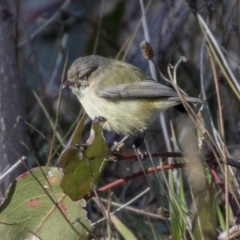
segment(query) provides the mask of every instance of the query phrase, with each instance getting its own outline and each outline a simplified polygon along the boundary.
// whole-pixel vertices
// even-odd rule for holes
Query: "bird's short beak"
[[[66,81],[65,81],[62,87],[62,89],[66,89],[65,88],[75,84],[75,82],[72,82],[68,80]]]

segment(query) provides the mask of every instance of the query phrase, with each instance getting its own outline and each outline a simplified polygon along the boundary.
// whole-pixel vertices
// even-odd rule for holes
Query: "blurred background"
[[[35,167],[37,163],[55,165],[59,155],[66,145],[82,113],[81,107],[77,99],[70,90],[61,91],[61,82],[66,80],[66,71],[74,60],[79,57],[94,54],[126,61],[138,67],[143,71],[150,75],[149,64],[142,55],[139,45],[146,37],[143,27],[143,16],[145,16],[151,43],[154,53],[154,59],[162,73],[167,77],[169,64],[175,65],[182,55],[189,60],[179,65],[177,73],[178,84],[189,96],[198,97],[201,93],[201,87],[200,80],[203,79],[206,96],[212,118],[216,128],[219,124],[219,114],[212,70],[201,30],[194,15],[183,0],[171,0],[167,1],[155,0],[150,1],[122,0],[87,0],[65,0],[45,0],[39,1],[26,0],[22,1],[9,1],[14,29],[12,33],[16,42],[17,62],[19,69],[20,89],[23,109],[21,117],[26,123],[21,123],[26,147],[24,151],[28,158],[29,167]],[[207,22],[223,51],[226,59],[235,76],[239,81],[240,41],[240,1],[223,1],[205,0],[197,2],[199,11]],[[167,139],[163,137],[162,124],[159,118],[146,135],[151,152],[167,152],[173,144],[170,125],[172,124],[180,147],[188,146],[187,150],[192,151],[196,150],[197,142],[195,138],[189,139],[189,132],[195,135],[195,128],[188,117],[173,109],[164,113],[165,125],[170,137]],[[240,105],[220,70],[216,66],[221,99],[226,142],[226,146],[232,157],[239,160],[240,148]],[[159,236],[165,237],[170,233],[166,223],[156,218],[152,218],[149,225],[149,217],[127,212],[121,212],[118,216],[134,230],[138,239],[153,239],[152,226]],[[159,199],[164,207],[168,207],[168,200],[163,190],[163,186],[155,185],[155,192],[151,191],[135,203],[134,207],[157,214],[159,207]],[[102,185],[141,169],[138,162],[130,161],[125,161],[108,166],[99,182]],[[131,199],[139,192],[149,186],[144,178],[140,178],[114,190],[114,201],[123,203]],[[90,219],[95,222],[99,217],[99,210],[94,202],[90,202],[87,207]],[[110,145],[121,137],[106,133],[106,140]],[[85,134],[85,139],[89,135],[90,121],[87,122]],[[50,148],[54,133],[54,151]],[[96,232],[101,235],[101,228],[96,227]],[[131,152],[131,141],[126,146]],[[150,166],[150,162],[144,162],[145,166]],[[61,102],[58,101],[61,93]],[[159,163],[157,158],[154,163]],[[56,129],[52,126],[56,123]],[[159,196],[158,201],[155,194]],[[13,97],[8,93],[9,98]]]

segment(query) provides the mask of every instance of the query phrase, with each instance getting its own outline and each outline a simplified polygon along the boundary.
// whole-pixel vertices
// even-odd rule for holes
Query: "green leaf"
[[[70,142],[70,146],[72,146],[80,143],[81,138],[84,125],[85,121],[87,117],[86,113],[84,113],[77,126],[74,132]]]
[[[169,186],[171,190],[169,193],[170,202],[169,203],[170,222],[171,228],[171,233],[173,237],[173,239],[182,239],[186,232],[186,225],[184,221],[183,209],[185,209],[185,195],[183,189],[183,185],[182,170],[179,170],[179,193],[175,195],[175,186],[173,176],[173,172],[169,170],[169,176],[168,178],[169,182]]]
[[[9,187],[6,194],[6,198],[0,206],[0,239],[8,240],[31,239],[35,236],[39,239],[57,239],[88,239],[88,234],[91,230],[90,223],[86,217],[86,212],[83,208],[86,204],[84,200],[77,202],[72,202],[62,191],[59,185],[62,174],[57,168],[44,167],[40,168],[36,168],[18,177]],[[49,194],[54,201],[54,202],[50,199]],[[62,216],[65,215],[66,219]]]
[[[171,232],[173,239],[182,239],[185,237],[186,233],[186,218],[185,213],[189,210],[187,209],[186,208],[186,199],[184,189],[184,180],[183,173],[182,169],[178,169],[178,174],[177,183],[176,185],[176,180],[174,180],[173,170],[168,172],[169,194],[169,212],[170,218]],[[172,130],[173,134],[173,138],[174,150],[179,152],[179,148],[177,144],[176,137],[173,130]],[[182,160],[177,158],[177,163],[181,163]],[[171,162],[169,158],[169,163],[173,162],[172,161]]]
[[[110,217],[111,221],[114,225],[115,227],[125,240],[126,239],[137,240],[137,239],[128,227],[124,224],[123,223],[123,222],[119,220],[120,219],[116,217],[118,216],[113,215],[111,216]]]
[[[68,149],[60,156],[59,161],[59,166],[63,168],[64,175],[61,181],[60,185],[64,192],[66,194],[73,200],[75,201],[81,198],[89,192],[100,177],[102,171],[107,163],[105,160],[109,158],[109,154],[108,149],[102,134],[102,129],[99,123],[94,123],[91,135],[89,139],[92,143],[84,148],[80,146],[73,146]]]

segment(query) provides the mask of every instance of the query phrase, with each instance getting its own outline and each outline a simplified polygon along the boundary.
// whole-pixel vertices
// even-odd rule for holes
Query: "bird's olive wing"
[[[99,91],[98,90],[98,95],[101,97],[109,99],[118,99],[139,98],[148,98],[169,97],[178,97],[177,93],[172,89],[171,88],[158,83],[159,82],[149,81],[144,81],[140,82],[136,82],[129,84],[120,84],[116,86],[111,86]]]

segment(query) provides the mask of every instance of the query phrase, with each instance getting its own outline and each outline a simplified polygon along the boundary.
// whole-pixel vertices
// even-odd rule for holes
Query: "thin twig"
[[[210,168],[210,170],[216,182],[220,187],[225,194],[226,195],[228,195],[229,203],[231,207],[234,217],[235,222],[238,224],[240,223],[240,220],[238,216],[238,211],[239,209],[237,205],[236,207],[235,201],[234,203],[233,197],[231,193],[226,191],[225,186],[226,186],[222,181],[220,177],[218,175],[217,170],[216,172],[215,168]],[[230,229],[229,228],[228,229],[226,225],[226,230]]]
[[[68,55],[67,55],[65,60],[64,67],[62,75],[61,82],[59,89],[58,99],[57,104],[56,116],[54,126],[53,134],[48,155],[46,166],[49,166],[50,162],[52,158],[52,154],[55,138],[57,130],[58,120],[59,113],[60,109],[61,98],[62,94],[62,86],[66,71],[66,67],[68,58]]]
[[[143,0],[139,0],[142,14],[142,22],[144,34],[145,39],[150,43],[149,29],[148,29],[146,17],[145,12],[146,14],[147,8],[145,11],[144,7]],[[157,79],[156,70],[154,67],[154,64],[150,61],[148,61],[151,74],[151,75],[153,79]],[[150,5],[150,3],[152,1],[148,1]]]
[[[49,114],[46,109],[41,100],[35,91],[33,91],[33,93],[38,102],[44,113],[46,117],[49,122],[52,129],[54,132],[55,127],[53,122]],[[61,135],[57,132],[59,131],[56,131],[56,137],[57,137],[59,142],[63,144],[61,145],[64,145]]]
[[[221,131],[222,145],[222,150],[224,167],[225,185],[225,210],[226,218],[225,216],[226,222],[226,229],[229,229],[229,200],[228,191],[229,193],[228,184],[228,168],[226,156],[225,137],[223,119],[222,110],[222,106],[220,96],[219,86],[218,83],[218,79],[215,66],[213,60],[211,52],[208,46],[209,45],[206,45],[212,69],[214,82],[215,84],[217,99],[219,114],[220,127]]]
[[[0,176],[0,181],[5,177],[11,173],[13,171],[21,164],[23,164],[21,163],[27,159],[27,157],[25,156],[23,156],[13,165],[5,172],[1,175]]]
[[[103,12],[104,8],[105,1],[103,0],[101,2],[100,14],[99,15],[98,25],[96,38],[94,44],[93,50],[93,54],[96,54],[97,48],[99,41],[100,32],[102,23]]]
[[[122,205],[118,204],[121,206],[115,210],[109,214],[111,215],[109,216],[113,215],[119,211],[123,209],[126,209],[127,206],[131,204],[135,201],[139,199],[142,196],[148,192],[149,192],[150,188],[149,187],[135,197],[131,199],[131,200],[126,203]],[[107,218],[104,217],[102,218],[97,221],[93,223],[92,222],[92,226],[94,226],[103,221]],[[100,197],[101,201],[106,202],[106,200],[101,198]]]

